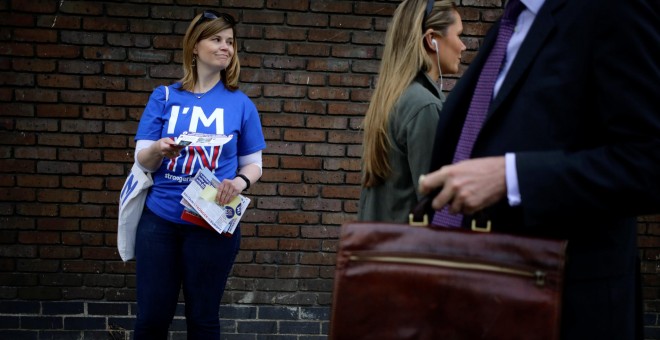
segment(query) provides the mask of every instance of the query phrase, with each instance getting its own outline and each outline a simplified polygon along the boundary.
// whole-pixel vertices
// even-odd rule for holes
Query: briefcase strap
[[[409,214],[409,225],[413,226],[417,226],[424,227],[429,226],[429,221],[431,221],[432,214],[436,211],[431,207],[432,199],[436,193],[432,193],[423,197],[411,210]],[[473,218],[471,222],[471,230],[478,232],[491,232],[491,221],[487,219],[484,227],[478,226],[477,223],[477,219]]]

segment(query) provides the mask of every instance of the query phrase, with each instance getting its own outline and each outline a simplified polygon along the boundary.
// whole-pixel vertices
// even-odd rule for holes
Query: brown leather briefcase
[[[330,339],[432,339],[447,340],[470,339],[558,339],[563,271],[566,241],[539,239],[504,234],[476,232],[458,229],[408,226],[404,224],[356,223],[342,225],[337,257],[330,325]]]

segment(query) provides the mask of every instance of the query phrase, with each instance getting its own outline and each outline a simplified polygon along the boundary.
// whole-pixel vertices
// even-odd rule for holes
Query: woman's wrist
[[[244,191],[248,190],[250,188],[251,184],[250,180],[245,175],[241,174],[237,174],[236,177],[240,177],[244,182],[245,180],[246,186],[243,190]]]

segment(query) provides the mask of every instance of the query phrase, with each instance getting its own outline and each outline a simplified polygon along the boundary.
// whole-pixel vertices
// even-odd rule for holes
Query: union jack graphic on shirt
[[[215,134],[224,134],[224,108],[216,108],[211,115],[207,117],[202,108],[198,106],[188,107],[183,107],[174,105],[171,108],[169,121],[167,131],[171,134],[178,130],[197,132],[200,123],[204,126],[204,130],[215,130]],[[184,174],[193,175],[202,168],[215,169],[219,167],[219,161],[222,150],[222,146],[203,147],[199,146],[187,146],[180,154],[177,158],[168,160],[167,167],[170,171]],[[182,129],[175,129],[180,115],[186,116],[190,113],[189,126]],[[188,119],[181,119],[185,122]]]

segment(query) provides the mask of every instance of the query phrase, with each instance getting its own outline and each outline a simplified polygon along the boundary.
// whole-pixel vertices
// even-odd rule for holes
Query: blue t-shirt
[[[164,137],[176,138],[183,132],[191,132],[232,135],[232,139],[221,147],[195,147],[191,146],[184,148],[176,159],[165,158],[159,169],[153,173],[153,184],[146,200],[146,206],[160,217],[176,223],[188,223],[180,219],[183,208],[181,194],[201,167],[209,168],[219,180],[235,178],[238,165],[238,157],[248,155],[266,148],[266,146],[258,113],[252,101],[239,90],[229,91],[221,81],[200,98],[190,92],[181,89],[180,82],[169,86],[169,97],[166,102],[166,90],[164,86],[157,87],[152,93],[140,120],[135,140],[158,140]]]

